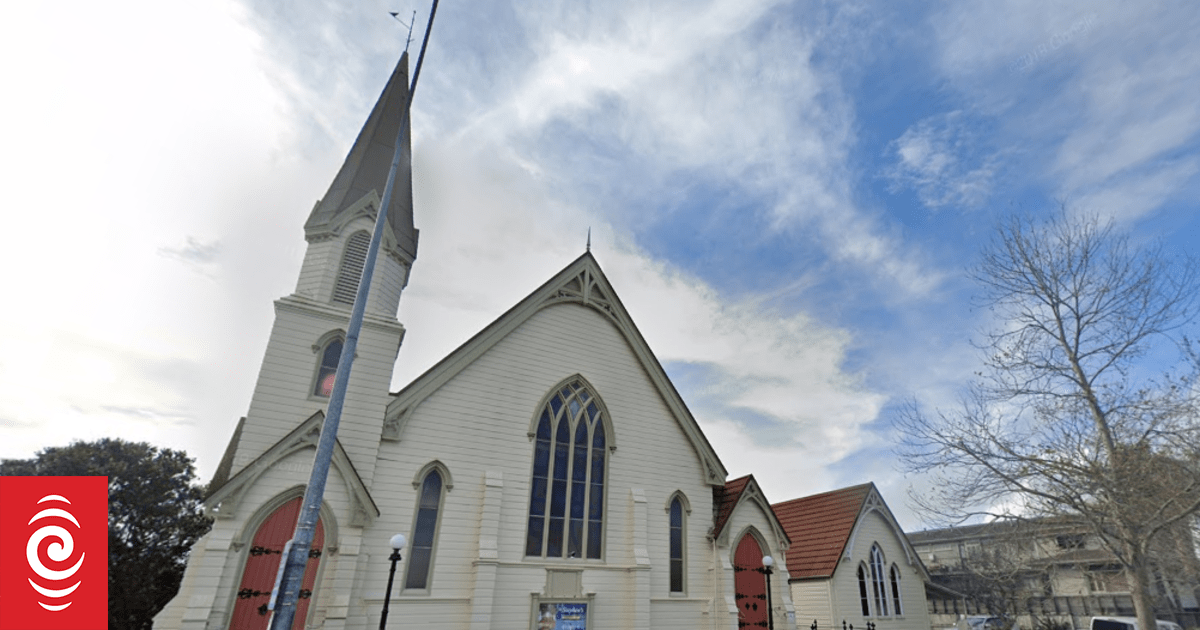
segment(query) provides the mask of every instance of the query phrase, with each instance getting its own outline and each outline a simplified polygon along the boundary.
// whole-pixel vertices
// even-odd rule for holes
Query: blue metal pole
[[[431,13],[407,98],[395,144],[395,151],[358,288],[325,419],[322,427],[309,481],[305,491],[290,551],[282,561],[286,562],[270,630],[292,630],[298,598],[322,502],[355,351],[363,320],[378,251],[387,222],[386,218],[404,145],[403,138],[438,2],[433,0]]]

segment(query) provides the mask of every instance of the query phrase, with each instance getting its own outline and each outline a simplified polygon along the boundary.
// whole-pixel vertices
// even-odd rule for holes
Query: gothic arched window
[[[432,563],[444,485],[443,477],[435,463],[425,475],[420,485],[417,508],[411,538],[411,545],[408,555],[404,585],[404,589],[427,589]]]
[[[535,443],[526,549],[525,556],[534,556],[600,559],[602,554],[606,441],[603,405],[582,379],[574,378],[553,393],[541,411],[535,432]]]
[[[876,611],[878,616],[889,616],[888,612],[887,589],[885,583],[884,558],[881,550],[878,545],[873,545],[870,552],[870,568],[872,587],[872,593]]]
[[[685,529],[684,525],[685,513],[684,505],[680,495],[675,495],[669,504],[669,515],[670,593],[683,593],[685,589]]]
[[[903,615],[903,611],[901,603],[900,584],[900,573],[897,565],[893,564],[889,571],[893,613],[896,615]]]
[[[352,305],[355,301],[369,246],[371,236],[367,231],[363,230],[354,233],[347,239],[332,298],[334,302]]]
[[[857,570],[857,576],[860,598],[862,616],[870,616],[870,611],[869,600],[865,568],[861,563]]]
[[[318,366],[312,394],[321,397],[329,397],[333,389],[336,373],[344,343],[341,337],[337,336],[329,340],[320,351],[321,360]]]

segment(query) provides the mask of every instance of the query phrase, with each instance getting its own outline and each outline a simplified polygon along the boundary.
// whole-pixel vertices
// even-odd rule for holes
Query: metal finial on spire
[[[590,253],[591,241],[591,235],[590,237],[591,230],[590,226],[589,226],[587,234],[587,238],[586,251]]]
[[[412,30],[415,23],[416,12],[414,9],[412,20],[406,25],[398,16],[398,12],[389,12],[390,15],[400,23],[408,28],[408,34],[405,48],[405,52],[407,52],[412,40]]]

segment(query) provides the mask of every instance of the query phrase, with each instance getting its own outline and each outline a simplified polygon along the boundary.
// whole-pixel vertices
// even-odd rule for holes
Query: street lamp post
[[[380,623],[379,630],[385,630],[388,613],[389,609],[390,599],[397,563],[402,559],[401,552],[406,543],[406,537],[402,534],[396,534],[391,538],[390,542],[393,552],[389,557],[391,564],[390,571]]]
[[[766,577],[766,587],[768,620],[768,630],[773,630],[773,612],[771,590],[771,579],[773,562],[773,558],[769,555],[762,558],[763,569],[762,570]]]

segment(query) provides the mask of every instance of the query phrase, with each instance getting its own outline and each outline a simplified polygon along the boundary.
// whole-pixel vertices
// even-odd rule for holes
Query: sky
[[[1160,241],[1169,253],[1195,251],[1200,187],[1200,9],[1187,0],[1148,3],[1097,0],[843,1],[508,2],[483,0],[440,4],[413,111],[414,199],[421,246],[397,317],[408,329],[391,384],[396,391],[583,253],[589,229],[593,253],[731,475],[753,473],[773,503],[873,480],[906,530],[925,526],[906,496],[923,481],[904,474],[894,453],[896,410],[909,399],[934,408],[953,404],[981,360],[971,341],[998,323],[974,303],[969,270],[1001,219],[1014,213],[1047,217],[1061,206],[1111,219],[1137,242]],[[39,448],[107,437],[145,441],[191,454],[203,481],[211,477],[237,420],[246,412],[273,318],[272,301],[293,292],[304,250],[302,223],[331,182],[405,45],[406,22],[415,14],[414,53],[430,7],[407,0],[316,1],[222,0],[186,4],[144,0],[103,2],[14,3],[0,24],[0,185],[5,193],[0,258],[7,272],[0,328],[0,458],[31,458]]]

